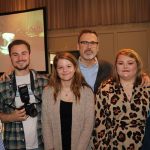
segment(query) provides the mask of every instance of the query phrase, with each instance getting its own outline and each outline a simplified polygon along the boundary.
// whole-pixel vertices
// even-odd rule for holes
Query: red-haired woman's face
[[[119,55],[117,61],[116,66],[117,72],[120,78],[126,80],[131,80],[136,78],[137,70],[137,64],[135,59],[128,56],[123,55]]]
[[[66,59],[59,59],[57,65],[57,69],[56,67],[58,75],[62,81],[68,81],[72,80],[73,77],[75,72],[75,68],[73,64],[73,63]]]

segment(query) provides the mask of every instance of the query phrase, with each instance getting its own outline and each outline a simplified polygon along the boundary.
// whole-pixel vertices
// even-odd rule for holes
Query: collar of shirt
[[[80,70],[84,77],[86,81],[93,90],[94,90],[94,87],[97,75],[98,71],[98,69],[99,65],[97,60],[95,61],[97,62],[90,67],[85,66],[87,65],[82,64],[80,60],[79,61],[79,66]]]
[[[98,61],[96,57],[94,58],[95,62],[95,63],[90,66],[86,66],[88,65],[82,63],[81,58],[82,57],[79,57],[78,61],[79,63],[80,68],[81,67],[88,68],[93,68],[93,66],[98,65]]]

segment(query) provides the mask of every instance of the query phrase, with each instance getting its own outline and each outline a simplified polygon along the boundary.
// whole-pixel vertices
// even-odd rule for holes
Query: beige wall
[[[144,62],[144,66],[146,71],[150,73],[150,27],[150,23],[142,23],[138,24],[134,24],[106,26],[102,26],[89,28],[94,30],[98,33],[99,37],[100,50],[97,56],[108,61],[113,62],[114,60],[115,54],[118,49],[125,48],[132,48],[136,50],[141,56]],[[48,42],[49,52],[52,53],[60,51],[72,50],[76,50],[77,37],[78,33],[82,30],[82,28],[80,29],[72,29],[64,30],[52,31],[48,32]]]

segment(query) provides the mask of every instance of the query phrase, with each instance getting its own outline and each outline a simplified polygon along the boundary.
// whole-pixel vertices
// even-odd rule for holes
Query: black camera
[[[25,104],[18,109],[20,109],[25,108],[26,114],[32,117],[33,117],[37,116],[38,112],[35,106],[35,103],[31,103],[31,105],[29,102],[30,98],[27,85],[20,85],[19,84],[18,89],[20,96],[21,101]]]

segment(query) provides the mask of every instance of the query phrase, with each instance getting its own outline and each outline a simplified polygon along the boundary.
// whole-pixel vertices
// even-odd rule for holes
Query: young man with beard
[[[29,43],[23,40],[15,40],[8,46],[9,54],[14,70],[10,75],[10,79],[8,78],[4,81],[0,81],[0,119],[4,124],[4,145],[7,150],[43,150],[44,148],[42,139],[41,120],[41,97],[44,87],[48,84],[48,79],[43,75],[38,74],[36,71],[29,69],[30,61],[30,54],[31,52]]]

